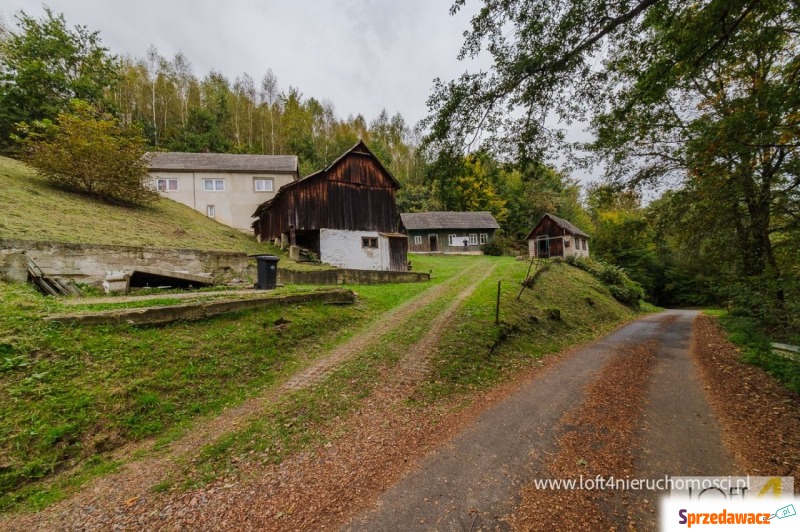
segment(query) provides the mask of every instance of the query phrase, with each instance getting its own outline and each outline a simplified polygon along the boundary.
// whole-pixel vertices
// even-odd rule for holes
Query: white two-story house
[[[146,155],[151,179],[151,185],[163,196],[188,206],[223,224],[249,232],[252,224],[252,214],[258,206],[274,197],[280,188],[299,179],[298,157],[288,155],[260,155],[164,152],[151,152]]]

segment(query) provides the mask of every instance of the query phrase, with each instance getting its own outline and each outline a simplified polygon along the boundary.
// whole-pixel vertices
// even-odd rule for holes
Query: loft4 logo
[[[672,485],[670,492],[671,497],[685,497],[693,501],[708,500],[721,500],[736,501],[756,499],[785,498],[792,497],[794,490],[794,477],[758,477],[748,476],[746,477],[671,477]]]
[[[796,515],[796,511],[792,503],[788,505],[783,507],[779,509],[768,518],[771,519],[777,518],[778,519],[782,519]]]

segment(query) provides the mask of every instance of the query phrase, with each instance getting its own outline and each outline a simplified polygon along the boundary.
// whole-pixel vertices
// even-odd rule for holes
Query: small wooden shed
[[[589,257],[589,235],[568,221],[548,213],[544,215],[527,237],[529,250],[529,256],[542,258],[578,256]]]

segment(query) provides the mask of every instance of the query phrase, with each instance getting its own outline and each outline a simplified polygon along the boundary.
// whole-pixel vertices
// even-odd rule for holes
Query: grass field
[[[546,354],[593,338],[636,316],[638,312],[616,303],[607,288],[589,274],[563,263],[553,264],[531,291],[527,289],[517,301],[521,281],[526,276],[527,264],[508,257],[418,257],[421,266],[438,269],[447,264],[464,266],[477,259],[497,264],[495,271],[463,304],[439,344],[438,354],[433,363],[433,371],[411,399],[411,403],[422,409],[433,407],[443,402],[468,402],[473,394],[508,379]],[[280,462],[286,454],[307,449],[336,437],[334,427],[338,421],[370,398],[381,379],[429,329],[430,317],[444,309],[457,294],[459,286],[454,286],[448,295],[430,304],[378,343],[341,367],[318,387],[297,393],[273,406],[263,418],[205,448],[193,462],[186,465],[183,479],[172,480],[178,486],[195,487],[213,479],[235,475],[236,465],[255,457],[267,463]],[[494,323],[498,279],[502,285],[500,325]],[[269,447],[268,457],[264,455],[264,446]]]
[[[129,208],[114,206],[76,194],[55,189],[29,166],[8,158],[0,157],[0,204],[4,207],[0,213],[0,237],[27,240],[177,248],[256,253],[264,251],[265,247],[257,243],[252,236],[220,224],[179,203],[163,198],[147,208]]]
[[[346,339],[374,317],[459,272],[468,257],[444,261],[420,257],[416,263],[434,272],[430,283],[363,286],[356,287],[361,302],[351,307],[334,307],[317,304],[235,313],[207,320],[156,327],[113,326],[97,327],[46,325],[40,319],[48,313],[83,310],[88,307],[67,307],[54,298],[42,296],[30,286],[0,283],[0,402],[4,407],[0,425],[0,508],[8,508],[22,501],[36,507],[58,497],[58,489],[43,488],[40,482],[77,465],[102,470],[108,466],[101,457],[121,445],[148,437],[174,437],[192,418],[217,411],[275,384],[301,367],[305,360]],[[274,327],[277,318],[290,321],[288,326]]]

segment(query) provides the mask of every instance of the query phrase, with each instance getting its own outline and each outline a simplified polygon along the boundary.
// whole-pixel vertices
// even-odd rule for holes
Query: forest
[[[469,73],[449,82],[437,79],[428,102],[431,114],[419,124],[409,124],[400,113],[339,117],[333,101],[305,94],[302,87],[284,86],[271,70],[227,78],[217,71],[197,73],[184,53],[165,58],[152,45],[144,57],[118,56],[103,45],[101,35],[48,9],[39,18],[19,11],[10,25],[0,28],[0,151],[21,158],[43,127],[57,128],[70,115],[82,120],[106,120],[150,150],[298,155],[302,176],[324,167],[362,138],[403,185],[398,197],[400,212],[431,210],[489,210],[503,227],[492,252],[518,253],[524,249],[524,237],[546,211],[568,219],[590,234],[592,257],[618,267],[641,284],[651,302],[668,306],[718,306],[755,321],[776,337],[795,338],[800,328],[800,177],[797,154],[800,138],[800,61],[797,54],[800,14],[795,2],[774,0],[597,2],[573,0],[561,8],[543,0],[486,1],[467,31],[461,58],[489,52],[494,60],[492,72]],[[594,141],[570,144],[563,131],[548,126],[554,116],[560,123],[589,122]],[[580,183],[553,163],[564,152],[573,167],[600,168],[591,184]]]

